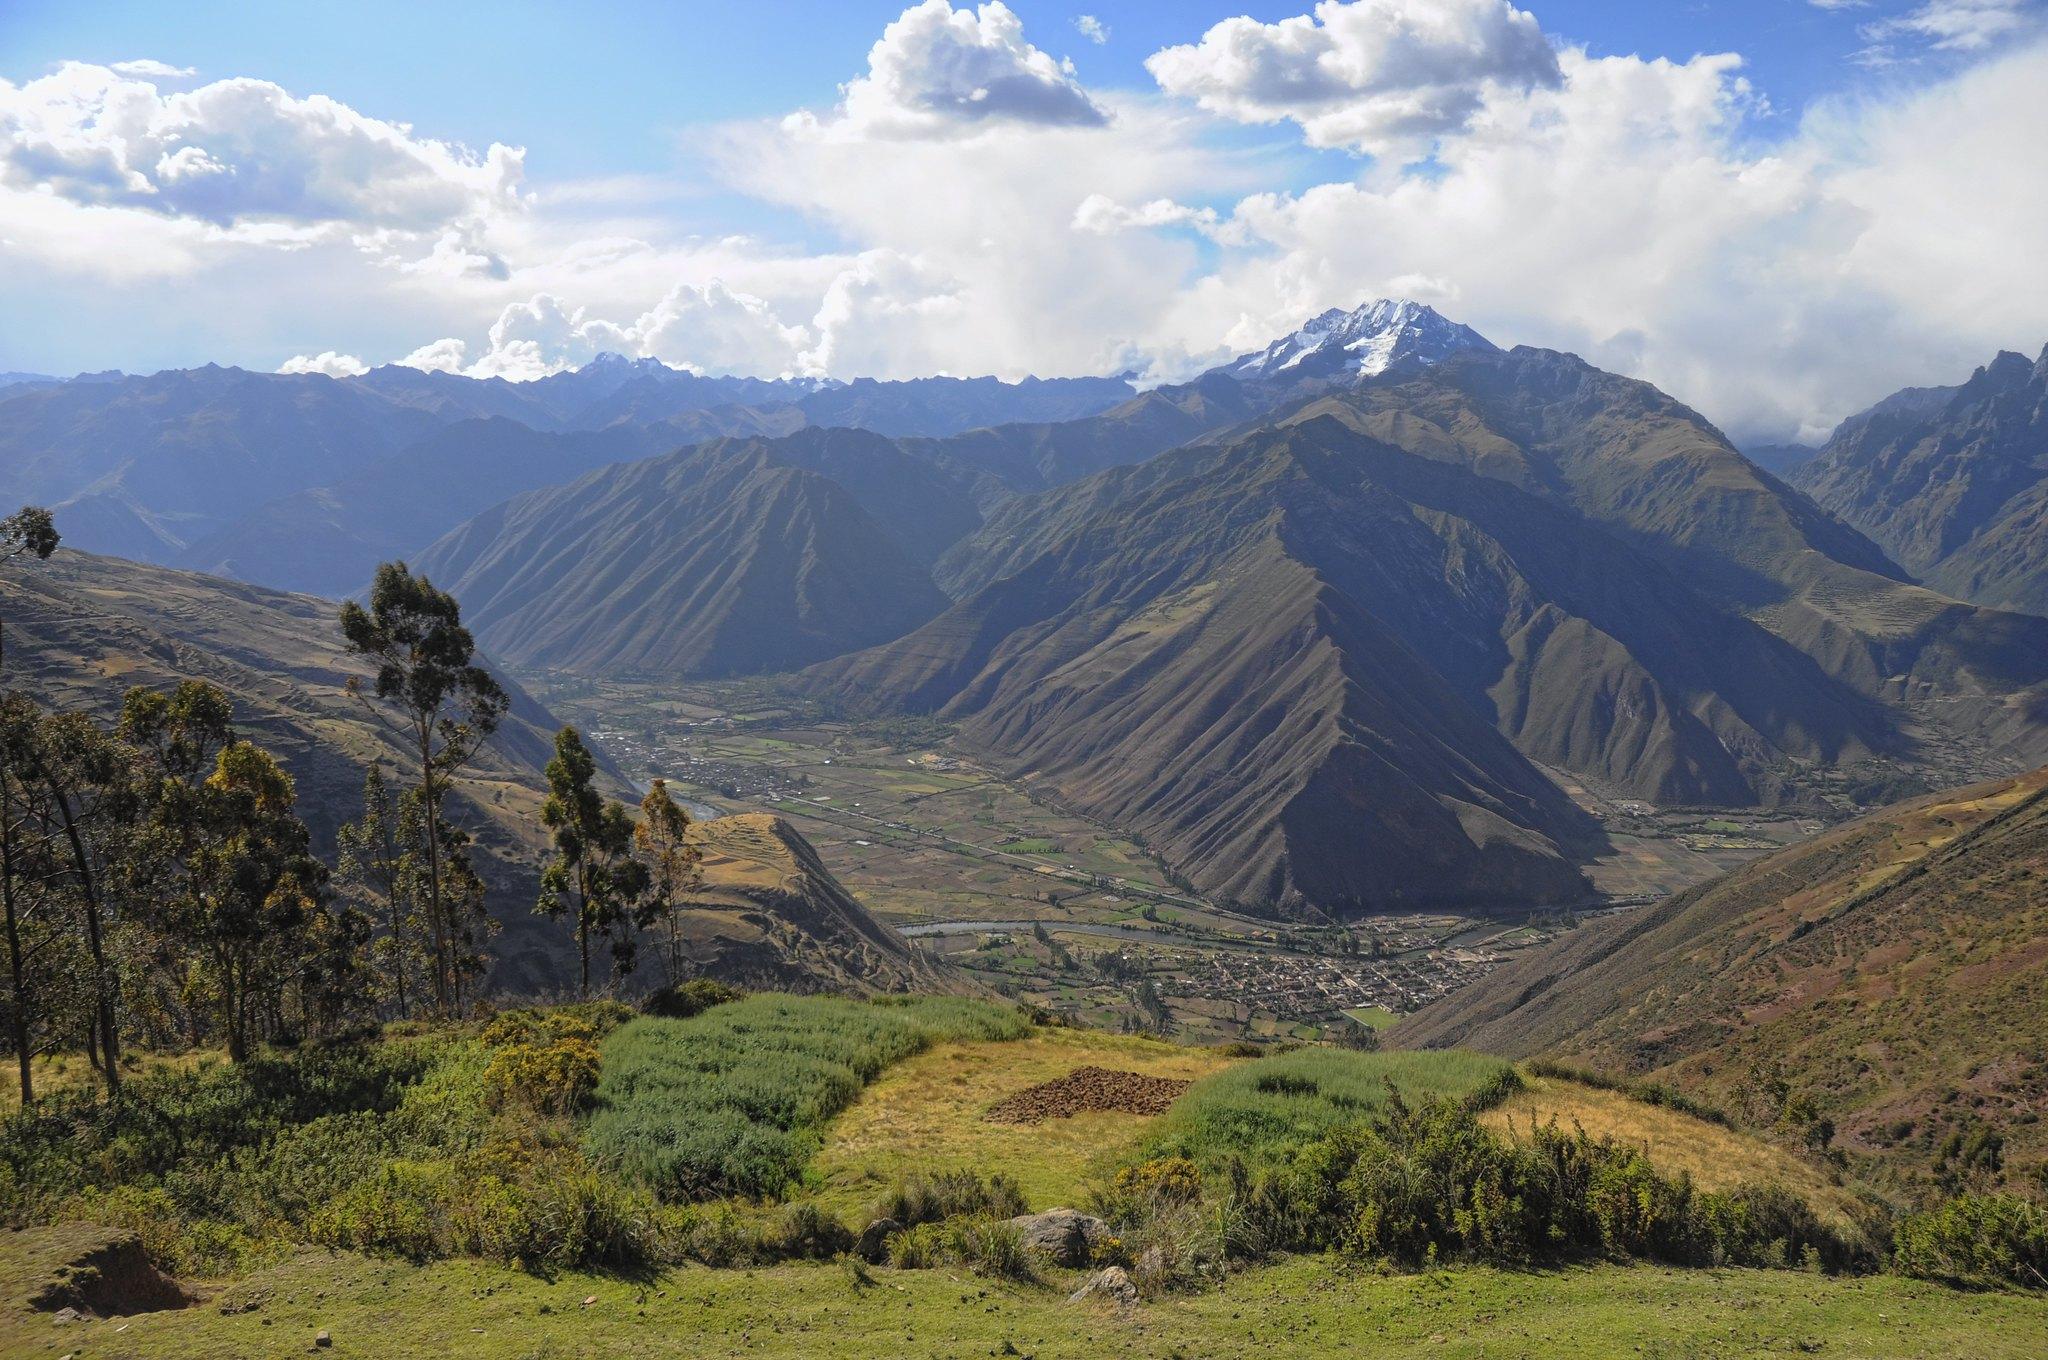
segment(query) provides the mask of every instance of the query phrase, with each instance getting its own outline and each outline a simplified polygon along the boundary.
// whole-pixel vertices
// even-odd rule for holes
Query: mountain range
[[[1844,788],[1922,788],[2048,761],[2048,618],[1969,603],[1928,588],[1876,540],[1744,457],[1703,417],[1654,388],[1551,350],[1505,349],[1421,304],[1384,300],[1315,318],[1298,332],[1185,383],[1134,394],[1121,380],[851,382],[709,378],[615,357],[526,385],[385,367],[346,381],[219,370],[76,382],[0,398],[0,449],[18,448],[7,493],[53,501],[70,542],[127,534],[148,551],[206,571],[334,594],[358,589],[378,560],[403,555],[459,596],[482,644],[512,667],[644,680],[783,674],[794,687],[859,710],[940,714],[987,761],[1141,837],[1200,889],[1254,909],[1295,914],[1580,901],[1600,829],[1558,780],[1669,806],[1844,806]],[[2031,383],[2003,359],[1961,390],[1902,394],[1859,429],[1942,414],[2011,432]]]
[[[1820,505],[1864,532],[1918,579],[1959,599],[2048,615],[2048,347],[2034,360],[2004,351],[1957,387],[1907,388],[1839,426],[1824,447],[1795,470],[1792,479]]]

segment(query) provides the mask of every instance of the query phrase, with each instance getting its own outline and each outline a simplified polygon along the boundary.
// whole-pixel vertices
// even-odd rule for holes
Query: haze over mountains
[[[0,395],[1,493],[54,503],[69,541],[330,595],[359,589],[378,560],[404,555],[457,595],[482,644],[514,667],[644,680],[783,674],[799,689],[860,711],[937,713],[983,758],[1142,838],[1201,890],[1260,910],[1299,913],[1583,900],[1599,826],[1558,784],[1561,771],[1602,793],[1688,807],[1800,803],[1844,770],[1872,788],[1956,782],[2048,759],[2048,617],[1970,604],[1919,583],[1886,546],[1744,458],[1702,417],[1654,388],[1549,350],[1505,349],[1420,304],[1384,300],[1334,314],[1188,383],[1136,394],[1121,380],[854,382],[710,378],[614,357],[525,385],[386,367],[347,381],[205,369]],[[1913,447],[1960,447],[1936,417],[1967,431],[1972,466],[2036,438],[2040,376],[2003,358],[1964,389],[1899,398],[1859,431],[1918,430]],[[2033,484],[2017,472],[1996,483],[2020,504]]]

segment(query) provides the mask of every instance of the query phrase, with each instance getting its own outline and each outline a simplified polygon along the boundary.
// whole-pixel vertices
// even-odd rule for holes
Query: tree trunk
[[[448,929],[442,913],[443,908],[438,839],[438,792],[435,786],[431,747],[431,726],[423,724],[420,730],[420,752],[422,772],[422,803],[429,862],[429,922],[433,937],[436,1001],[442,1013],[447,1011],[451,992]]]
[[[580,998],[587,999],[589,994],[590,974],[589,933],[589,907],[588,886],[583,865],[579,862],[577,871],[578,891],[577,931],[580,960]]]
[[[57,803],[71,850],[83,897],[89,951],[92,962],[96,1021],[99,1028],[108,1095],[117,1100],[120,1096],[119,1048],[112,980],[106,964],[96,882],[78,830],[69,799],[45,770],[44,779]]]
[[[21,1106],[25,1111],[34,1105],[32,1054],[27,1015],[28,1002],[25,964],[21,944],[14,888],[13,846],[9,802],[4,793],[4,783],[0,783],[0,885],[4,885],[4,910],[12,993],[11,1021],[12,1039],[17,1059]]]

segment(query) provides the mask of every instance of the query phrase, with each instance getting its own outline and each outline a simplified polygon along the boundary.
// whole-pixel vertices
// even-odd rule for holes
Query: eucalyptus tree
[[[449,1012],[460,985],[460,967],[454,951],[465,926],[454,918],[444,853],[448,840],[442,814],[443,798],[455,773],[471,759],[500,723],[510,700],[486,669],[474,663],[474,639],[461,622],[458,601],[398,561],[381,564],[371,586],[368,608],[352,600],[341,606],[340,625],[349,650],[374,664],[373,697],[394,711],[401,734],[416,756],[427,865],[427,918],[432,945],[434,998],[439,1011]],[[359,679],[350,679],[350,691],[370,702]]]
[[[575,727],[565,726],[556,735],[554,756],[545,768],[550,792],[541,812],[543,821],[553,834],[554,856],[544,870],[537,911],[554,919],[573,912],[579,959],[579,992],[587,997],[590,985],[590,945],[593,934],[608,938],[617,972],[630,972],[634,963],[631,927],[635,905],[649,887],[648,868],[632,857],[635,827],[624,805],[604,797],[596,787],[597,763]]]

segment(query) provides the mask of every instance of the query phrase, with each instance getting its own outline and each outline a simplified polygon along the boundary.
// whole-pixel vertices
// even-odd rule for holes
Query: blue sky
[[[0,307],[47,322],[0,331],[0,370],[145,369],[211,360],[336,371],[399,359],[521,378],[615,346],[710,370],[1078,372],[1133,368],[1169,379],[1330,306],[1398,288],[1511,341],[1553,344],[1652,378],[1744,430],[1809,434],[1882,381],[1940,379],[1996,347],[2048,340],[2048,284],[2038,263],[2012,260],[2046,174],[2019,98],[2047,70],[2038,0],[1761,0],[1668,4],[1476,0],[964,6],[848,3],[148,4],[9,0],[0,29]]]

